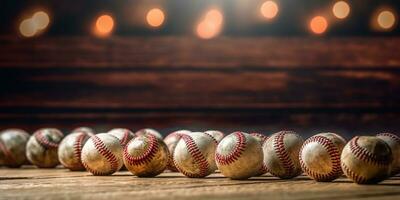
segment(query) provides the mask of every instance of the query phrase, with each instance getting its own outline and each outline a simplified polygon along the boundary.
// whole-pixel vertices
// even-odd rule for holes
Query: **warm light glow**
[[[216,37],[220,32],[222,28],[223,20],[223,16],[221,12],[220,11],[216,9],[212,9],[207,12],[203,20],[197,25],[196,32],[199,37],[203,39],[210,39]]]
[[[395,24],[396,23],[396,19],[394,13],[390,11],[386,10],[380,12],[377,18],[377,22],[379,26],[383,29],[388,29],[392,28]]]
[[[146,19],[148,24],[153,27],[157,27],[161,26],[164,22],[165,18],[164,12],[160,9],[156,8],[152,8],[147,14]]]
[[[114,27],[114,22],[113,18],[109,15],[103,15],[99,17],[98,17],[96,21],[95,28],[96,26],[96,33],[100,36],[108,36],[112,31]]]
[[[279,9],[277,4],[276,3],[276,2],[268,0],[269,1],[264,2],[261,7],[260,9],[261,13],[264,17],[268,19],[272,19],[277,16]]]
[[[35,35],[37,30],[36,31],[36,27],[31,18],[27,19],[26,19],[21,22],[19,28],[21,35],[25,37],[31,37]]]
[[[349,15],[350,11],[350,7],[348,3],[344,1],[339,1],[335,3],[332,9],[332,11],[335,17],[337,17],[339,19],[343,19],[347,17]]]
[[[320,16],[315,16],[310,22],[310,28],[313,33],[317,34],[321,34],[325,32],[327,30],[328,24],[327,20],[324,17]]]
[[[49,25],[50,19],[47,13],[43,11],[38,11],[40,12],[37,12],[33,15],[32,20],[34,24],[35,25],[37,30],[42,30],[46,28]]]

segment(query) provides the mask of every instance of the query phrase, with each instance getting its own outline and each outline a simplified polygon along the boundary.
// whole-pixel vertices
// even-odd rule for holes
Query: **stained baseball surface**
[[[261,147],[260,142],[250,135],[246,133],[240,132],[235,132],[228,135],[222,139],[218,145],[215,156],[216,163],[219,169],[223,175],[231,179],[246,179],[259,174],[260,170],[262,166],[263,156]]]
[[[63,134],[60,130],[53,128],[44,128],[38,130],[32,135],[27,143],[26,150],[26,155],[29,161],[33,164],[41,168],[53,168],[59,164],[58,153],[58,148],[60,143],[63,138]]]
[[[376,136],[381,139],[387,143],[391,149],[393,157],[391,175],[395,175],[399,173],[400,173],[400,137],[394,134],[390,133],[381,133]]]
[[[302,145],[304,141],[301,136],[296,133],[292,131],[280,131],[270,136],[263,146],[264,165],[271,174],[275,176],[283,179],[287,179],[295,177],[301,174],[302,170],[301,169],[299,158],[299,153]]]
[[[217,168],[215,162],[215,158],[214,156],[217,144],[215,139],[209,135],[202,132],[193,132],[189,134],[181,134],[181,139],[178,143],[175,149],[173,157],[174,163],[179,172],[190,178],[199,178],[207,176],[214,172]]]
[[[169,159],[169,152],[165,143],[154,135],[150,134],[146,136],[144,135],[136,137],[132,140],[125,146],[123,154],[123,160],[125,165],[130,172],[139,177],[152,177],[157,175],[161,173],[166,169]]]
[[[78,127],[74,129],[71,133],[78,132],[85,132],[90,136],[92,136],[96,134],[96,132],[94,131],[95,130],[89,127]]]
[[[115,128],[111,130],[107,132],[107,133],[112,135],[118,138],[123,148],[124,147],[125,147],[129,141],[133,139],[135,136],[135,134],[128,129],[122,128]]]
[[[269,137],[263,134],[257,133],[250,133],[250,135],[254,137],[258,142],[259,140],[260,145],[263,146],[263,145]],[[257,174],[254,176],[260,176],[268,172],[267,168],[266,167],[263,163],[261,168]]]
[[[210,135],[218,142],[220,142],[223,138],[225,136],[223,132],[216,130],[210,130],[203,132]]]
[[[116,137],[106,133],[100,133],[89,138],[85,144],[82,150],[81,157],[82,162],[87,171],[88,171],[94,175],[110,175],[114,173],[119,170],[123,165],[123,159],[122,157],[123,149],[119,141]]]
[[[382,140],[376,137],[368,136],[356,136],[351,140],[347,143],[342,152],[341,157],[341,166],[345,175],[352,180],[357,183],[362,184],[377,183],[383,180],[389,176],[391,171],[392,153],[390,147]]]
[[[326,182],[331,181],[339,177],[343,174],[340,164],[340,156],[343,149],[347,142],[340,136],[334,133],[321,133],[311,137],[305,141],[300,151],[300,155],[299,156],[302,170],[310,177],[317,181]]]
[[[178,170],[175,166],[174,162],[173,161],[173,157],[175,150],[176,146],[181,138],[181,134],[188,134],[192,132],[188,130],[179,130],[171,133],[165,137],[164,141],[168,148],[169,152],[169,159],[167,167],[168,170],[175,172],[179,171]]]
[[[30,137],[28,133],[23,130],[17,129],[8,129],[1,132],[0,133],[0,163],[5,166],[10,167],[19,167],[27,162],[26,153],[26,145],[29,138]]]
[[[154,129],[149,128],[145,128],[145,129],[138,130],[135,134],[137,136],[146,135],[151,134],[162,140],[163,138],[163,136],[159,133],[161,132],[159,132]]]
[[[84,145],[89,138],[90,137],[87,132],[81,131],[82,132],[76,131],[66,136],[62,141],[58,149],[58,157],[60,162],[64,167],[69,169],[72,171],[78,171],[85,170],[85,169],[81,161],[81,152]]]

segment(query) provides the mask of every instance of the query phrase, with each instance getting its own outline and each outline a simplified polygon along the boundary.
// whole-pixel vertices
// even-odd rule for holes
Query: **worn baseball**
[[[26,150],[26,155],[29,161],[33,164],[41,168],[53,168],[59,164],[58,153],[58,147],[64,136],[60,130],[53,128],[43,128],[35,132],[30,138],[27,143]]]
[[[177,130],[179,131],[175,131],[167,135],[167,137],[165,137],[164,142],[166,144],[169,151],[169,161],[168,159],[167,169],[174,172],[177,172],[178,170],[175,166],[173,160],[173,156],[176,146],[181,138],[181,134],[190,134],[191,132],[192,131],[184,130]]]
[[[168,163],[169,157],[169,152],[165,143],[154,135],[150,134],[146,136],[142,135],[135,138],[128,143],[125,147],[123,151],[123,160],[125,165],[130,172],[135,175],[139,177],[152,177],[156,176],[161,173],[166,169]]]
[[[74,129],[71,133],[78,132],[85,132],[90,136],[92,136],[96,134],[96,133],[92,128],[88,127],[78,127]]]
[[[302,173],[301,167],[299,159],[299,153],[302,145],[304,141],[301,136],[296,133],[292,131],[280,131],[270,136],[263,146],[264,161],[264,165],[271,174],[275,176],[283,179],[287,179],[295,177]]]
[[[85,170],[85,168],[82,163],[81,160],[81,155],[82,149],[84,145],[89,138],[90,137],[87,132],[81,131],[82,132],[76,131],[66,136],[61,142],[58,149],[58,157],[61,164],[66,168],[71,170],[72,171],[80,171]]]
[[[162,140],[163,138],[163,136],[157,131],[153,129],[149,128],[144,128],[146,129],[142,129],[136,132],[135,135],[138,136],[151,134]]]
[[[342,152],[341,157],[341,166],[345,175],[349,178],[356,183],[360,184],[364,184],[377,183],[384,180],[390,175],[391,169],[391,164],[393,159],[391,150],[389,146],[382,140],[376,137],[366,136],[356,136],[351,140],[347,143]]]
[[[0,133],[0,163],[5,166],[10,167],[19,167],[27,162],[26,153],[25,155],[27,142],[29,139],[29,134],[23,130],[17,129],[8,129],[1,132]]]
[[[220,142],[224,137],[225,136],[223,132],[216,130],[209,130],[204,132],[204,133],[208,134],[214,138],[217,142]]]
[[[123,149],[119,141],[116,137],[106,133],[100,133],[89,138],[83,147],[81,157],[82,163],[86,169],[88,171],[94,175],[110,175],[120,170],[123,165],[123,159],[122,157]]]
[[[347,142],[340,136],[334,133],[321,133],[311,137],[304,142],[302,148],[301,148],[299,157],[302,170],[310,177],[317,181],[324,182],[328,182],[338,178],[343,174],[340,164],[340,156],[343,149]]]
[[[135,136],[135,134],[129,130],[124,128],[115,128],[111,130],[108,133],[118,138],[123,148],[124,147],[125,147],[129,141],[133,139]]]
[[[269,137],[263,134],[257,133],[250,133],[250,135],[254,137],[258,142],[259,140],[260,145],[263,146],[263,145]],[[254,176],[260,176],[268,172],[267,168],[266,167],[263,163],[261,168],[257,174]]]
[[[388,133],[381,133],[376,136],[381,139],[387,143],[391,149],[393,157],[391,175],[395,175],[399,173],[400,173],[400,137],[394,134]]]
[[[240,132],[235,132],[228,135],[221,140],[216,150],[215,157],[216,163],[219,169],[223,175],[231,179],[246,179],[258,175],[262,165],[263,158],[261,146],[259,142],[252,136],[246,133]]]
[[[215,139],[209,135],[202,132],[193,132],[189,134],[181,134],[181,139],[176,146],[173,157],[174,163],[179,172],[190,178],[200,178],[208,176],[212,173],[217,169],[214,156],[217,144]]]

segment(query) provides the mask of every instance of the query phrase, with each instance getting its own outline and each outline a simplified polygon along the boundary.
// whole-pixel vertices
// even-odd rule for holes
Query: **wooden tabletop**
[[[304,175],[290,180],[281,180],[268,174],[261,177],[255,177],[248,180],[229,180],[217,172],[206,178],[196,179],[187,178],[178,173],[164,173],[155,178],[137,178],[127,171],[119,172],[111,176],[93,176],[87,172],[71,172],[66,169],[39,169],[29,167],[20,169],[14,169],[0,168],[0,199],[78,199],[149,199],[222,199],[337,199],[400,199],[400,176],[393,177],[377,185],[358,185],[343,177],[331,183],[317,183]]]

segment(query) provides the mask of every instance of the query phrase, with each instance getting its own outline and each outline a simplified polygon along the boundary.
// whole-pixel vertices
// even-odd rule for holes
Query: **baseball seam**
[[[86,134],[85,132],[81,132],[81,133],[76,139],[73,145],[74,153],[76,159],[82,163],[81,160],[82,145],[84,138],[85,140]]]
[[[110,164],[111,170],[111,174],[112,173],[118,170],[118,162],[116,157],[115,156],[108,148],[98,136],[92,136],[91,138],[95,147],[95,149],[97,149],[100,155],[104,156]],[[83,163],[84,165],[87,170],[96,175],[105,175],[110,174],[110,172],[100,172],[90,168],[84,161]]]
[[[341,165],[341,166],[343,170],[346,175],[347,176],[351,179],[355,181],[357,183],[366,183],[368,182],[366,178],[362,176],[357,174],[348,168],[347,165],[342,162]]]
[[[233,150],[227,155],[223,155],[217,152],[216,152],[215,156],[215,160],[216,160],[218,164],[223,165],[228,165],[234,162],[239,159],[246,148],[246,138],[242,132],[235,132],[236,142],[236,144]]]
[[[252,134],[252,136],[261,138],[261,144],[263,144],[269,137],[259,133],[250,133],[251,136]]]
[[[390,164],[391,159],[390,161],[389,157],[385,156],[381,158],[379,158],[375,155],[370,152],[366,149],[358,145],[359,136],[356,136],[355,138],[350,141],[350,150],[357,159],[358,157],[358,159],[377,166],[384,166]]]
[[[284,144],[284,138],[287,132],[281,132],[274,136],[273,144],[275,152],[278,158],[281,162],[285,171],[285,174],[280,176],[286,177],[287,176],[291,176],[295,168],[295,167],[290,157],[290,156],[286,150]],[[277,175],[270,171],[270,173],[274,175],[275,176],[279,176]]]
[[[178,170],[175,165],[173,158],[173,157],[177,143],[176,143],[174,148],[173,148],[169,154],[168,164],[167,165],[167,169],[171,170],[172,171],[178,171]],[[181,138],[181,135],[179,134],[174,134],[173,136],[178,138],[178,143]],[[165,141],[167,138],[164,140]]]
[[[305,172],[316,180],[321,181],[328,181],[332,180],[336,178],[342,174],[342,170],[340,164],[340,154],[338,148],[334,145],[332,141],[327,138],[323,136],[314,136],[310,138],[303,144],[303,145],[300,151],[301,152],[302,152],[305,147],[309,144],[314,142],[319,144],[323,146],[328,153],[330,157],[330,159],[332,163],[332,170],[326,174],[322,174],[309,169],[303,160],[301,154],[299,156],[300,163],[302,168]]]
[[[54,142],[50,141],[44,136],[42,131],[40,131],[36,133],[35,132],[34,136],[36,140],[37,140],[39,144],[46,148],[54,148],[54,149],[58,148],[59,144]]]
[[[218,142],[211,134],[204,132],[206,136],[210,137],[214,142],[216,144],[218,144]]]
[[[145,152],[141,155],[136,157],[131,155],[128,151],[128,148],[131,143],[135,141],[133,140],[131,140],[124,148],[123,154],[125,158],[129,165],[137,166],[149,163],[153,158],[156,154],[159,148],[159,145],[156,137],[150,134],[149,134],[145,137],[149,139],[149,143],[148,147]]]
[[[120,142],[122,146],[126,146],[126,145],[129,141],[128,140],[129,136],[129,132],[130,131],[126,130],[125,129],[123,137]]]
[[[6,160],[11,161],[9,162],[15,163],[16,161],[15,157],[13,155],[6,147],[2,141],[0,141],[0,150],[5,154]]]
[[[194,173],[188,172],[179,167],[178,163],[177,165],[175,158],[174,163],[176,167],[180,172],[186,176],[193,178],[199,178],[204,177],[208,175],[209,167],[210,169],[208,162],[196,144],[192,137],[191,137],[187,135],[182,135],[182,139],[185,143],[188,151],[191,156],[198,166],[199,170],[200,170],[199,173]]]
[[[392,139],[398,143],[399,145],[400,143],[400,137],[399,137],[396,135],[389,133],[379,133],[381,134],[377,134],[377,136],[383,136],[388,137]]]

